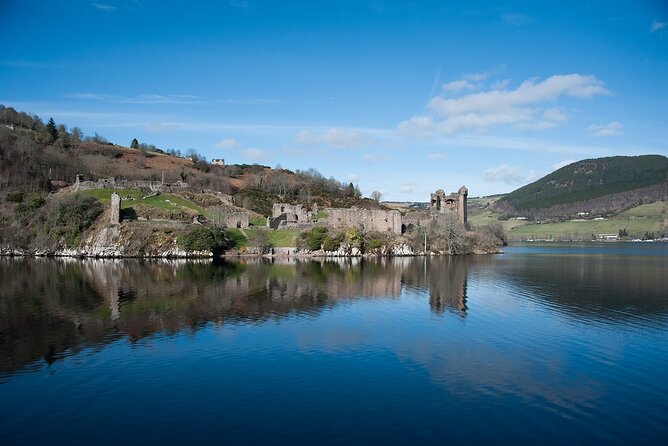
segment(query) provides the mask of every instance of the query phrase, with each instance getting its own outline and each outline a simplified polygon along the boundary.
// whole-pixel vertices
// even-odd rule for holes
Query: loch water
[[[110,260],[51,258],[0,258],[0,441],[3,445],[52,444],[372,444],[663,444],[668,438],[668,242],[511,246],[498,255],[456,257],[301,260],[242,259],[238,261]]]

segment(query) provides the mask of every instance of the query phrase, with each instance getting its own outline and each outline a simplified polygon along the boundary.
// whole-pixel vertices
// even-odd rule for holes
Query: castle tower
[[[467,224],[467,200],[468,190],[463,184],[457,193],[459,193],[458,206],[458,218],[461,223],[465,225]]]
[[[120,206],[121,200],[120,196],[114,191],[111,196],[111,205],[110,224],[116,224],[120,223]]]

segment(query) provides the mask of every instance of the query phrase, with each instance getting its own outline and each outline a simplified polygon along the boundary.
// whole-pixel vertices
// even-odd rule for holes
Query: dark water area
[[[0,258],[0,444],[56,444],[335,444],[366,443],[663,444],[668,437],[668,243],[608,243],[604,244],[530,245],[509,247],[504,254],[488,256],[300,261],[250,259],[240,262],[41,259]]]

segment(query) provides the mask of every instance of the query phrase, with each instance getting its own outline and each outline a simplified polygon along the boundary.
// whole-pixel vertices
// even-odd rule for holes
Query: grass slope
[[[96,198],[106,206],[110,205],[111,196],[114,191],[121,196],[121,208],[126,209],[138,204],[142,204],[151,207],[169,210],[191,210],[203,215],[203,209],[191,202],[181,197],[171,194],[162,194],[144,199],[142,199],[143,194],[141,191],[133,189],[95,189],[82,192],[84,195]],[[125,199],[130,196],[133,199]]]

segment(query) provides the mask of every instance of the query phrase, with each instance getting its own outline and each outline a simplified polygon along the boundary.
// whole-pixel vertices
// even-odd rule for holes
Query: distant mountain
[[[668,176],[668,158],[660,155],[645,155],[641,156],[619,156],[582,160],[563,167],[528,185],[522,187],[508,194],[494,204],[496,211],[520,214],[540,214],[550,216],[567,215],[582,211],[606,212],[617,211],[634,204],[645,201],[654,201],[666,197],[666,184]]]

